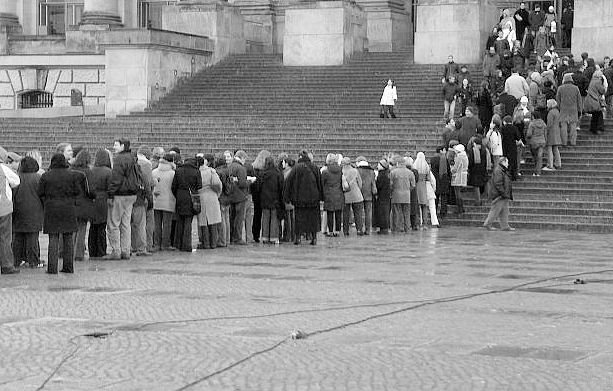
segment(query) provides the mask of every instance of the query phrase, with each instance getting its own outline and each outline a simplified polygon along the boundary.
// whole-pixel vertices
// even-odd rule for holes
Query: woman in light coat
[[[349,223],[351,210],[353,210],[355,224],[358,235],[363,235],[364,229],[364,219],[363,196],[361,191],[362,183],[361,177],[357,169],[352,167],[350,158],[346,157],[341,161],[342,173],[349,188],[344,188],[343,227],[344,236],[349,236]]]
[[[174,250],[171,241],[172,225],[173,217],[176,206],[176,199],[172,192],[172,184],[175,174],[172,154],[167,153],[163,157],[159,159],[157,168],[153,170],[152,175],[155,183],[153,208],[154,210],[154,248],[157,250]]]
[[[389,79],[385,88],[384,89],[380,102],[381,108],[381,118],[387,118],[391,115],[392,118],[396,118],[394,110],[395,103],[397,99],[397,92],[396,87],[393,81]]]
[[[197,247],[199,249],[213,249],[217,247],[218,237],[218,226],[221,222],[221,211],[219,201],[219,196],[222,190],[222,183],[216,171],[211,167],[214,162],[214,156],[209,154],[198,158],[199,168],[202,181],[202,187],[199,192],[201,203],[201,213],[197,216],[200,242]]]
[[[455,152],[454,164],[451,168],[452,176],[451,185],[454,190],[455,198],[456,198],[457,212],[461,216],[464,212],[463,200],[461,196],[461,190],[467,186],[468,166],[469,165],[468,158],[465,151],[465,147],[460,143],[453,148]]]
[[[416,181],[417,195],[421,213],[420,224],[422,228],[425,226],[425,222],[426,210],[429,209],[431,224],[433,228],[439,228],[439,224],[436,212],[435,192],[436,186],[435,180],[431,174],[431,170],[426,160],[423,152],[419,152],[417,155],[412,167],[419,173]]]
[[[546,128],[546,141],[545,143],[547,151],[547,166],[542,170],[547,171],[552,171],[558,168],[561,168],[561,158],[559,148],[559,146],[563,145],[563,139],[561,127],[560,114],[556,100],[549,100],[547,104],[549,111],[547,115]]]

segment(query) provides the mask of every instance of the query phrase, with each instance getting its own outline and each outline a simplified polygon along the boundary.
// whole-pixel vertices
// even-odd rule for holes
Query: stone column
[[[448,55],[453,55],[457,63],[480,63],[483,57],[485,43],[493,25],[499,21],[499,9],[489,0],[420,0],[416,8],[415,57],[415,63],[429,64],[446,63]]]
[[[84,8],[81,25],[97,25],[114,26],[121,25],[122,21],[119,15],[117,0],[84,0]]]
[[[19,20],[17,16],[17,0],[0,0],[0,26],[6,27],[10,30],[20,27]]]
[[[371,52],[391,52],[408,48],[411,41],[412,29],[409,17],[410,13],[405,8],[405,2],[398,0],[355,0],[364,10],[367,16],[367,27],[368,49]]]
[[[571,47],[575,58],[579,58],[580,53],[586,52],[599,63],[606,55],[610,56],[613,48],[613,1],[609,0],[583,0],[575,2],[574,19]]]

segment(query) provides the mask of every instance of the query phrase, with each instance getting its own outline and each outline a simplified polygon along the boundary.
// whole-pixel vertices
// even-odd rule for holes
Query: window
[[[80,23],[83,11],[83,0],[40,0],[38,10],[39,32],[44,35],[61,35],[65,34],[67,28],[78,25]]]
[[[53,95],[49,92],[36,90],[25,92],[20,95],[18,102],[19,109],[44,108],[48,108],[53,107]]]
[[[147,29],[162,29],[162,19],[163,7],[169,5],[173,5],[177,3],[177,1],[154,1],[140,0],[139,3],[138,9],[139,27]]]

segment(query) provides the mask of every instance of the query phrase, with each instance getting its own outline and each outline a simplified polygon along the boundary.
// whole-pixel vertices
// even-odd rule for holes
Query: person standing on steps
[[[602,71],[596,70],[593,74],[589,85],[585,101],[584,110],[592,116],[590,124],[590,132],[594,134],[599,134],[604,132],[603,107],[605,103],[604,95],[608,88],[607,80],[603,75]]]
[[[459,93],[459,88],[456,82],[455,76],[451,76],[444,84],[442,92],[444,102],[444,114],[443,118],[445,121],[454,119],[456,101]]]
[[[384,89],[380,102],[381,110],[380,118],[389,118],[389,116],[396,118],[394,111],[394,107],[397,100],[397,92],[395,84],[393,80],[389,79],[386,86]]]
[[[442,84],[444,84],[452,77],[453,77],[457,80],[460,69],[458,65],[454,62],[454,58],[453,55],[449,55],[448,58],[448,62],[449,63],[445,64],[442,80]]]
[[[562,84],[558,89],[556,95],[556,99],[560,112],[560,124],[562,135],[562,145],[566,145],[568,141],[572,147],[576,145],[577,137],[577,131],[579,116],[580,111],[581,113],[581,96],[579,88],[574,83],[572,74],[568,73],[563,76]]]
[[[489,197],[492,201],[491,209],[483,225],[483,227],[489,230],[495,230],[492,224],[498,219],[500,222],[500,228],[504,231],[515,231],[515,228],[510,227],[508,223],[509,211],[509,202],[513,199],[512,192],[512,187],[510,174],[508,168],[509,163],[507,157],[502,157],[497,165],[494,169],[491,180],[490,193]]]

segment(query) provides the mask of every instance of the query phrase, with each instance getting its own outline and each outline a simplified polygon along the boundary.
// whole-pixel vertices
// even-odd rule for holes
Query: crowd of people
[[[506,156],[509,161],[509,170],[514,181],[521,175],[520,164],[525,162],[524,154],[526,149],[530,150],[534,158],[534,175],[539,176],[542,170],[553,171],[561,167],[560,148],[568,145],[575,146],[581,117],[585,115],[591,117],[589,131],[594,134],[604,133],[604,115],[613,111],[613,61],[607,56],[599,63],[585,52],[577,62],[571,55],[560,58],[555,49],[556,34],[555,25],[556,18],[551,11],[543,15],[538,7],[529,14],[525,7],[523,2],[513,17],[509,12],[504,12],[500,24],[496,25],[486,47],[483,62],[483,79],[478,88],[474,87],[468,67],[457,65],[451,55],[443,71],[443,84],[444,120],[447,125],[445,147],[452,138],[467,146],[472,137],[479,138],[491,156]],[[454,117],[456,103],[461,105],[459,118]],[[542,168],[544,155],[546,155],[546,165]]]
[[[93,151],[64,142],[58,145],[48,165],[43,165],[41,154],[35,149],[22,156],[0,147],[0,252],[3,274],[17,274],[22,267],[45,268],[49,274],[74,273],[74,262],[95,259],[114,261],[148,256],[161,251],[193,251],[253,243],[276,245],[285,241],[299,246],[304,240],[316,246],[319,231],[330,237],[349,236],[354,225],[358,236],[407,232],[415,230],[440,227],[438,217],[447,215],[447,197],[454,194],[459,213],[463,212],[460,192],[452,193],[451,189],[467,186],[469,161],[486,162],[482,154],[468,157],[462,145],[456,145],[450,151],[442,150],[428,162],[423,151],[414,156],[391,153],[372,165],[362,155],[353,160],[340,154],[328,154],[322,167],[315,165],[312,154],[302,149],[295,159],[285,152],[276,157],[264,149],[251,161],[244,150],[228,151],[218,155],[204,154],[182,157],[180,149],[142,146],[133,151],[129,139],[117,138],[112,148]],[[41,261],[39,238],[41,231],[49,237],[47,264]],[[192,241],[194,220],[198,228],[198,242],[194,249]]]

